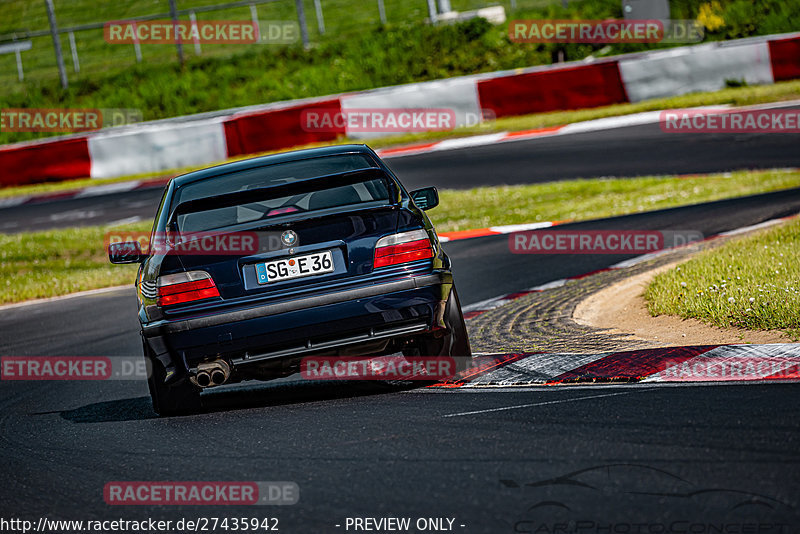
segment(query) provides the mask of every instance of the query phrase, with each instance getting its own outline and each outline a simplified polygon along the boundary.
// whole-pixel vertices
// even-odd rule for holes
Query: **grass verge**
[[[487,187],[463,191],[445,190],[441,191],[441,206],[430,212],[439,232],[545,220],[586,219],[618,215],[790,188],[800,186],[800,171],[763,171],[759,172],[742,172],[685,178],[657,177],[622,179],[577,180],[522,186]],[[0,288],[0,304],[67,294],[78,291],[132,283],[137,267],[129,265],[115,266],[108,263],[103,243],[108,227],[97,226],[8,235],[0,233],[0,275],[5,282]],[[150,223],[141,222],[115,230],[148,231]]]
[[[716,249],[705,251],[682,265],[656,276],[647,289],[645,295],[651,315],[665,314],[697,319],[712,325],[722,327],[737,327],[755,330],[777,329],[785,331],[795,340],[800,339],[800,227],[800,219],[794,219],[788,223],[731,241]]]
[[[772,170],[768,171],[746,171],[686,177],[664,176],[629,178],[575,180],[516,186],[482,187],[469,190],[440,190],[441,205],[429,213],[439,232],[455,231],[499,225],[558,220],[583,220],[635,213],[791,188],[800,186],[800,170]]]
[[[448,132],[431,132],[383,137],[370,140],[368,144],[377,149],[391,146],[507,131],[518,131],[562,125],[590,120],[657,110],[719,105],[743,106],[800,99],[800,79],[766,86],[754,86],[731,88],[713,92],[699,93],[666,98],[655,99],[637,103],[620,104],[589,109],[532,114],[521,116],[503,118],[476,126]],[[10,187],[0,189],[0,198],[62,191],[138,179],[142,180],[160,178],[207,167],[203,166],[107,179],[96,179],[86,178],[61,182],[35,184]],[[361,143],[361,140],[343,138],[335,143],[323,143],[295,148],[303,148],[333,144]],[[246,155],[228,161],[250,158],[256,155]]]

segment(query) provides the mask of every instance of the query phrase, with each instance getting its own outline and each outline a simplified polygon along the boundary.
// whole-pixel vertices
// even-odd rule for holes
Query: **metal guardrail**
[[[240,1],[208,6],[198,6],[193,8],[176,10],[177,16],[188,16],[194,13],[210,12],[249,6],[275,3],[282,0],[240,0]],[[20,39],[29,39],[35,37],[51,36],[51,30],[46,30],[26,31],[18,33],[0,35],[0,42],[9,40]],[[97,29],[103,29],[108,20],[102,22],[90,23],[56,29],[58,34],[66,34],[74,32]],[[161,13],[124,18],[119,20],[127,22],[139,22],[172,18],[172,12]]]
[[[298,22],[300,42],[308,48],[312,39],[320,40],[324,35],[358,34],[366,27],[390,22],[429,21],[437,22],[439,14],[455,10],[466,11],[499,4],[513,9],[524,4],[540,5],[543,0],[238,0],[209,5],[195,5],[207,0],[160,0],[154,4],[162,9],[157,13],[141,13],[153,8],[154,2],[140,3],[136,0],[115,0],[116,5],[105,5],[97,11],[106,14],[105,21],[84,22],[85,18],[92,17],[93,11],[70,0],[3,0],[9,16],[0,22],[3,32],[0,36],[0,44],[12,44],[21,40],[32,41],[35,52],[24,57],[29,77],[50,77],[57,70],[63,88],[68,86],[67,63],[71,59],[71,71],[78,75],[82,71],[103,73],[114,70],[131,60],[168,62],[169,53],[137,42],[112,49],[104,46],[102,33],[110,22],[146,23],[158,20],[172,20],[177,24],[188,19],[192,24],[201,23],[202,14],[217,12],[229,14],[239,9],[246,10],[233,16],[259,23],[259,14],[270,13],[270,17],[261,17],[262,21]],[[245,44],[231,45],[224,50],[211,46],[207,50],[194,40],[194,55],[228,53]],[[184,61],[184,45],[192,42],[182,43],[178,38],[174,44],[179,62]],[[23,81],[22,60],[17,51],[18,80]],[[38,26],[49,23],[48,29],[24,28],[26,23]],[[19,5],[17,20],[13,17],[14,4]],[[117,13],[133,15],[112,18]],[[70,22],[61,26],[57,23],[63,19]],[[22,26],[18,31],[11,24]],[[314,25],[313,30],[309,29],[308,22]],[[62,46],[62,36],[68,37]],[[0,72],[0,79],[8,73]]]

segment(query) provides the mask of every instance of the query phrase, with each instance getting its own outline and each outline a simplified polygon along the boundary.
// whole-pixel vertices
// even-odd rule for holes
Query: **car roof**
[[[372,150],[365,145],[349,144],[298,150],[247,159],[223,164],[193,172],[173,178],[173,187],[180,187],[189,183],[250,169],[282,163],[335,155],[360,153],[374,157]]]

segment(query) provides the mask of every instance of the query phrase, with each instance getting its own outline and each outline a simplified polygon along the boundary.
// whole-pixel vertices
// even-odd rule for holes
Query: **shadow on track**
[[[270,384],[251,383],[202,394],[203,409],[201,413],[191,415],[195,417],[217,412],[246,409],[274,407],[332,400],[371,396],[404,391],[426,385],[422,382],[411,383],[407,382],[390,383],[386,382],[312,382],[305,381]],[[75,409],[58,412],[61,417],[73,423],[99,423],[154,419],[159,417],[153,412],[150,397],[145,396],[90,404]],[[45,415],[41,413],[33,415]]]

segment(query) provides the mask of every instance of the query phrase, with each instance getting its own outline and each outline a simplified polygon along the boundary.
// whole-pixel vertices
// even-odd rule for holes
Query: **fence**
[[[538,8],[558,0],[236,0],[221,5],[218,0],[116,0],[109,2],[94,0],[4,0],[0,5],[0,84],[10,90],[19,89],[21,82],[35,80],[50,82],[59,77],[58,47],[63,58],[62,83],[86,81],[103,74],[122,71],[142,62],[172,64],[178,61],[175,44],[109,44],[104,37],[104,23],[111,21],[126,21],[139,22],[175,18],[183,22],[215,20],[295,21],[301,30],[299,37],[307,47],[331,38],[341,38],[381,24],[397,25],[428,20],[447,10],[466,11],[500,4],[508,11],[529,8]],[[274,45],[224,44],[202,44],[189,41],[182,43],[182,52],[186,57],[224,55],[243,51],[245,47]]]

